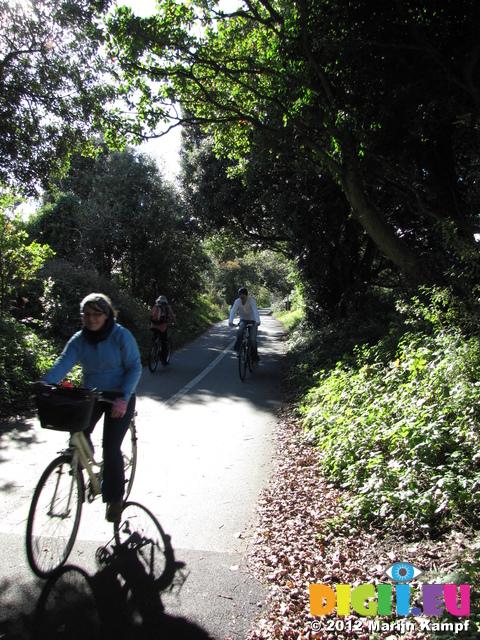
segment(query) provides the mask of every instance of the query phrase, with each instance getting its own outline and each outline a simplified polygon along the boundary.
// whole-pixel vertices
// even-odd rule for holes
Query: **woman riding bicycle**
[[[256,302],[254,298],[248,295],[248,291],[245,287],[241,287],[238,292],[239,297],[235,300],[230,313],[229,324],[232,328],[234,325],[233,320],[237,312],[240,318],[236,341],[233,349],[237,352],[240,348],[241,343],[246,324],[251,324],[250,333],[250,345],[253,363],[259,361],[257,346],[257,328],[261,323],[259,314]]]
[[[135,390],[142,371],[140,355],[136,341],[131,332],[117,323],[115,318],[116,313],[108,297],[99,293],[91,293],[80,302],[80,310],[84,326],[69,340],[60,356],[42,380],[50,384],[56,384],[63,380],[76,364],[80,364],[83,371],[83,386],[103,391],[120,391],[124,396],[116,399],[110,409],[100,402],[95,403],[89,428],[84,432],[91,445],[90,437],[96,424],[104,413],[103,446],[104,468],[102,490],[103,501],[107,503],[106,519],[111,522],[117,522],[121,517],[124,493],[124,465],[121,450],[121,445],[134,413],[135,407]]]
[[[169,321],[176,325],[176,317],[166,297],[163,295],[158,297],[152,310],[149,326],[153,333],[154,341],[159,335],[161,342],[161,361],[164,366],[168,364],[167,357],[167,331]]]

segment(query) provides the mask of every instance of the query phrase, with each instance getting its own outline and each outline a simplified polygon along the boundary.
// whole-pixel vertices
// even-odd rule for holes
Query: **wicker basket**
[[[59,386],[37,385],[34,390],[39,419],[42,428],[60,431],[75,432],[83,431],[89,426],[95,400],[95,391],[91,389],[79,388],[71,388]]]

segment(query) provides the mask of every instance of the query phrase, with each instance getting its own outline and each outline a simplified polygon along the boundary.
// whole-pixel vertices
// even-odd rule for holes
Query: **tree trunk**
[[[387,258],[393,262],[412,281],[418,284],[432,285],[441,281],[441,274],[432,273],[425,259],[414,254],[396,234],[394,230],[369,202],[363,188],[363,182],[358,171],[346,169],[342,172],[341,179],[344,192],[351,207],[353,218],[358,221],[363,228]]]

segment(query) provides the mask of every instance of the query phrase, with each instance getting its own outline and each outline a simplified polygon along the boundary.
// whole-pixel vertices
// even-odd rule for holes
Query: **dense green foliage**
[[[103,144],[96,158],[72,157],[70,169],[64,178],[57,181],[49,202],[29,222],[28,227],[31,237],[38,238],[51,247],[57,255],[84,270],[93,270],[146,304],[152,304],[158,295],[164,294],[178,305],[195,304],[196,298],[203,289],[203,279],[210,266],[210,262],[198,238],[195,225],[188,220],[177,192],[164,178],[153,161],[146,156],[128,148],[121,152],[110,152]]]
[[[51,249],[36,242],[26,242],[27,235],[18,216],[12,218],[3,211],[7,199],[0,199],[0,317],[10,310],[12,302],[23,295],[25,287],[36,277],[36,272],[52,254]]]
[[[103,12],[107,10],[111,0],[37,0],[33,2],[2,0],[0,4],[0,187],[20,185],[29,192],[34,194],[39,184],[46,187],[53,171],[60,171],[68,162],[68,152],[89,146],[92,135],[103,130],[107,103],[114,100],[116,90],[109,73],[113,60],[106,58],[102,45],[104,40],[100,19]]]
[[[186,129],[182,151],[182,194],[189,212],[203,233],[228,239],[229,251],[241,256],[243,245],[276,251],[278,263],[286,256],[295,261],[301,280],[304,293],[308,298],[311,312],[318,314],[348,307],[354,298],[363,294],[378,282],[398,286],[398,274],[393,271],[374,244],[348,216],[349,207],[338,186],[328,175],[320,174],[314,167],[303,160],[292,160],[285,147],[277,146],[276,155],[269,151],[269,140],[257,136],[242,176],[228,174],[235,165],[233,161],[215,157],[213,137],[202,137],[194,127]],[[291,288],[282,287],[286,294]]]
[[[10,316],[0,318],[0,415],[9,414],[18,411],[25,410],[28,404],[28,385],[39,378],[53,362],[54,354],[54,347],[53,342],[39,337],[32,327],[26,327]]]
[[[364,325],[362,339],[355,343],[348,336],[352,323],[363,324],[359,316],[343,327],[324,326],[323,331],[307,331],[299,325],[293,330],[290,345],[295,376],[311,382],[309,390],[304,392],[300,407],[308,439],[322,450],[322,473],[343,490],[344,516],[378,524],[388,522],[389,528],[413,528],[438,529],[446,525],[471,526],[477,524],[480,501],[480,414],[478,408],[478,390],[480,386],[480,340],[475,325],[479,321],[478,309],[467,310],[446,291],[434,291],[426,298],[399,305],[401,310],[375,339],[370,327],[370,340],[365,339],[369,330]],[[307,350],[316,354],[311,360],[317,367],[305,368],[302,356]],[[328,344],[328,333],[334,340]]]
[[[142,20],[123,8],[109,22],[109,45],[123,71],[124,86],[132,102],[138,105],[140,122],[153,127],[163,121],[172,103],[181,102],[185,113],[176,115],[175,122],[193,123],[214,138],[216,154],[229,163],[228,173],[241,179],[252,193],[243,230],[271,237],[271,220],[275,220],[274,233],[280,232],[284,210],[271,206],[283,195],[291,191],[281,176],[296,178],[302,171],[328,177],[340,192],[332,197],[333,211],[345,225],[352,218],[358,233],[347,230],[354,244],[362,230],[386,258],[412,282],[437,283],[450,279],[467,290],[479,271],[475,235],[478,231],[477,194],[479,77],[478,36],[479,4],[474,0],[448,0],[439,5],[433,0],[410,3],[380,3],[373,8],[369,0],[352,3],[301,0],[239,1],[236,9],[225,11],[213,0],[159,2],[157,14]],[[255,170],[261,163],[260,191],[267,199],[255,206]],[[365,243],[357,249],[357,266],[362,267],[362,258],[370,263],[369,248]],[[323,231],[327,226],[325,212],[318,206],[311,219],[321,216]],[[276,179],[266,181],[268,157]],[[226,198],[224,216],[228,218],[234,198]],[[366,287],[362,274],[351,286]],[[252,230],[252,210],[259,217]],[[378,268],[366,277],[378,275]]]

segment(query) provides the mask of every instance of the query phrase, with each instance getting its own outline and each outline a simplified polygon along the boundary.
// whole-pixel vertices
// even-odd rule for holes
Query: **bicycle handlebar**
[[[121,391],[100,391],[96,389],[84,389],[91,391],[95,398],[100,401],[109,403],[113,404],[117,398],[125,398],[125,393]],[[34,392],[41,392],[42,390],[49,389],[75,389],[75,387],[67,385],[57,384],[51,384],[40,381],[32,383],[32,385]]]

